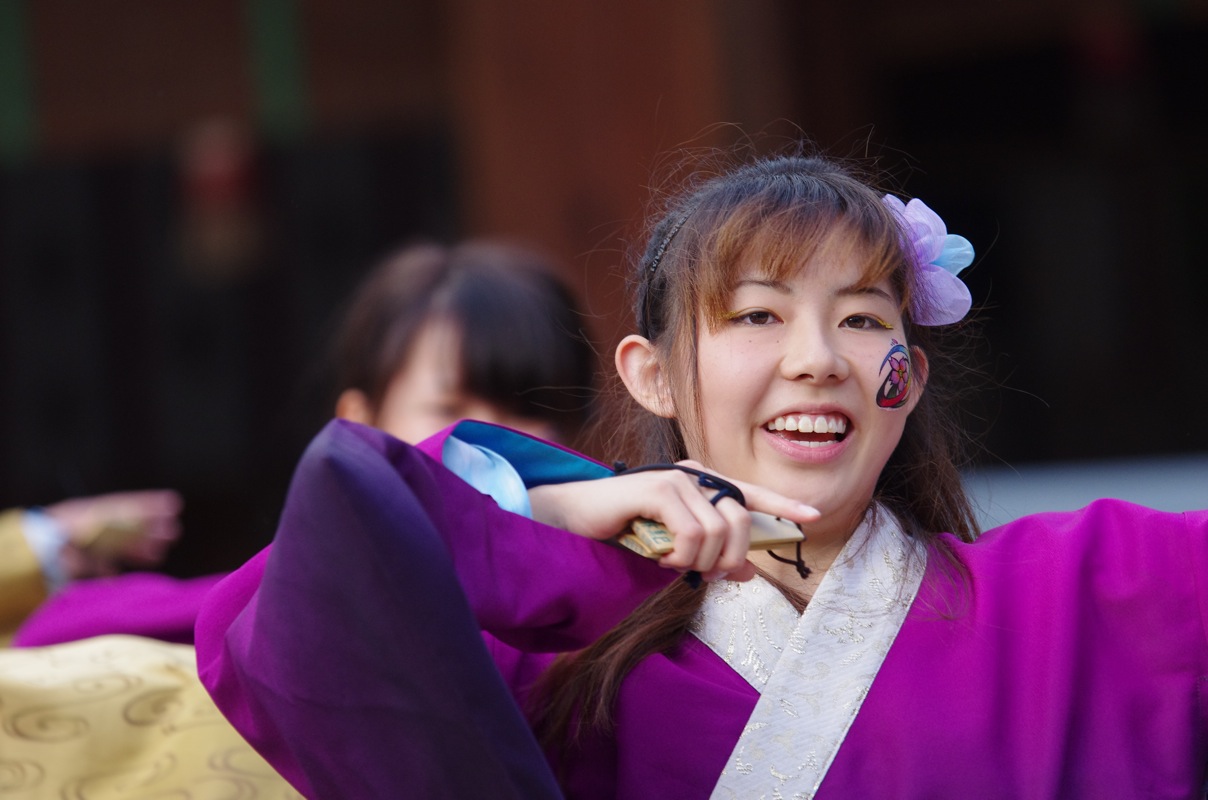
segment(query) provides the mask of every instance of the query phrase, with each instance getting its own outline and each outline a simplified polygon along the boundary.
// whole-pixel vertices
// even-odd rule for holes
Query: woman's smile
[[[790,414],[777,417],[766,425],[767,431],[784,432],[784,439],[806,446],[818,446],[843,441],[848,425],[848,420],[845,416],[837,414]]]

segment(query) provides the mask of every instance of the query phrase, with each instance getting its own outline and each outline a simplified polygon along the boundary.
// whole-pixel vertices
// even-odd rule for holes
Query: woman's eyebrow
[[[879,297],[891,303],[896,302],[891,293],[875,285],[853,284],[835,290],[831,295],[837,298],[867,296]],[[758,287],[767,288],[782,294],[792,294],[792,289],[786,282],[769,278],[748,276],[738,280],[734,287],[735,290],[746,287]]]
[[[771,289],[778,292],[786,294],[790,292],[789,286],[785,282],[776,280],[769,278],[747,277],[738,280],[733,288],[737,289],[749,286],[763,287]]]
[[[849,286],[840,288],[834,293],[836,297],[858,296],[871,295],[883,298],[890,302],[896,302],[890,293],[876,286],[854,284]]]

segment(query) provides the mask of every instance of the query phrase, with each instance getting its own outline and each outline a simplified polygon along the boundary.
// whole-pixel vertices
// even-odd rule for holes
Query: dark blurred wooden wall
[[[450,137],[462,234],[513,236],[540,244],[565,264],[577,289],[593,303],[605,340],[615,332],[621,290],[613,272],[639,224],[659,157],[682,145],[728,144],[738,133],[717,123],[760,126],[787,115],[790,78],[783,68],[777,4],[766,0],[740,4],[683,0],[654,4],[631,0],[602,4],[534,0],[520,4],[495,0],[446,2],[215,0],[187,5],[121,0],[82,4],[66,0],[31,0],[28,5],[38,124],[35,152],[40,159],[93,158],[99,154],[172,149],[200,119],[222,115],[256,125],[266,99],[256,81],[254,7],[279,7],[296,19],[305,122],[298,136],[318,137],[392,130],[433,130]],[[834,112],[822,116],[834,130],[845,127]]]
[[[732,144],[746,135],[807,136],[831,154],[871,158],[977,242],[982,261],[968,274],[997,348],[991,383],[1005,386],[984,416],[992,450],[1012,460],[1198,450],[1208,447],[1208,421],[1197,409],[1208,385],[1191,331],[1208,274],[1194,266],[1207,157],[1208,4],[1201,0],[1040,0],[835,3],[827,0],[619,0],[603,3],[544,0],[225,0],[173,4],[148,0],[13,0],[0,13],[0,504],[48,502],[66,494],[171,482],[189,493],[191,541],[252,542],[268,535],[290,465],[327,408],[312,374],[336,304],[383,250],[413,237],[512,236],[548,250],[587,305],[604,361],[626,321],[623,270],[640,237],[649,194],[677,148]],[[214,196],[251,220],[257,239],[239,259],[191,261],[181,246]],[[247,136],[249,163],[233,182],[200,185],[189,177],[187,149],[214,119]],[[1114,408],[1155,408],[1160,424],[1121,426]],[[185,550],[181,570],[204,568],[223,556]],[[1147,380],[1124,380],[1125,365],[1143,365]]]
[[[628,319],[623,286],[624,267],[633,247],[641,247],[643,215],[666,155],[676,148],[729,144],[740,132],[720,125],[773,117],[785,104],[789,78],[779,66],[774,4],[766,0],[744,3],[740,12],[723,2],[620,0],[608,3],[575,3],[541,0],[519,4],[502,0],[459,0],[450,5],[449,94],[466,230],[480,234],[518,236],[548,247],[568,266],[573,284],[598,318],[597,331],[606,350]],[[753,73],[736,83],[735,72]]]

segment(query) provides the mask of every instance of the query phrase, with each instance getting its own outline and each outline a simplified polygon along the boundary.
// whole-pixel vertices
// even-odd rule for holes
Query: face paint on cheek
[[[903,407],[909,398],[911,383],[911,362],[908,348],[891,338],[891,347],[880,367],[878,375],[886,375],[876,395],[876,402],[879,407],[890,410]]]

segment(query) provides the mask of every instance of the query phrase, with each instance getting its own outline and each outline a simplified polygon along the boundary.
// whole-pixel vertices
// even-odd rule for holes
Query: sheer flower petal
[[[941,218],[920,200],[915,198],[905,205],[904,218],[908,232],[908,237],[912,241],[919,263],[933,263],[941,254],[947,234],[946,226]]]
[[[965,238],[959,235],[949,234],[946,238],[939,257],[931,262],[955,275],[972,263],[974,256],[974,250],[972,244]]]
[[[956,275],[972,263],[974,255],[973,245],[962,236],[948,234],[943,219],[917,197],[906,203],[891,195],[885,195],[882,200],[897,218],[902,228],[906,245],[913,254],[916,267],[914,293],[911,312],[915,323],[923,325],[941,325],[954,323],[964,318],[972,306],[971,295],[967,287]]]
[[[912,310],[915,323],[930,326],[951,324],[962,320],[972,307],[972,299],[968,287],[955,275],[939,267],[928,264],[921,267]]]

